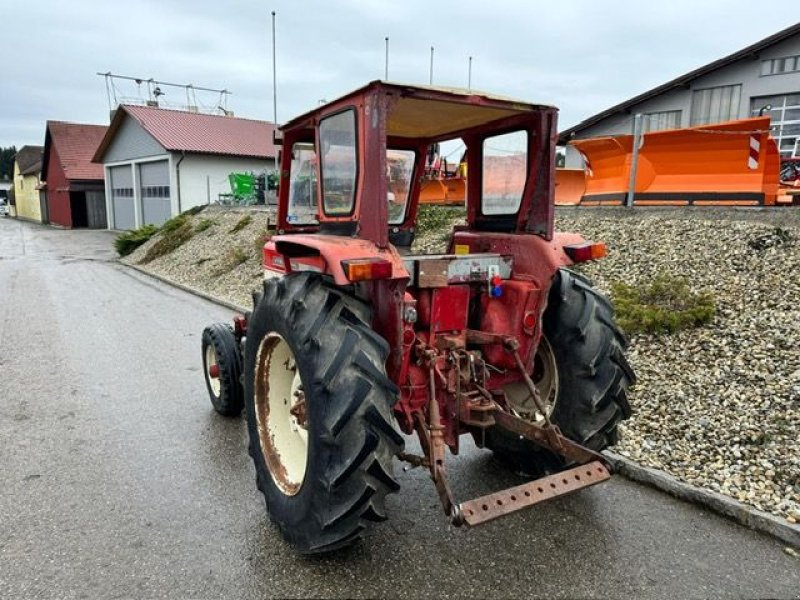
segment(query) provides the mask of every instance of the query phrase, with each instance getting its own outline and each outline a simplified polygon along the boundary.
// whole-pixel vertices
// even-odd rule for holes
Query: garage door
[[[142,207],[143,224],[154,224],[159,226],[171,217],[171,206],[168,161],[159,161],[139,164],[139,171],[140,191]]]
[[[135,228],[134,190],[133,185],[132,168],[128,165],[109,167],[109,172],[111,179],[112,200],[113,208],[113,228],[122,230]]]

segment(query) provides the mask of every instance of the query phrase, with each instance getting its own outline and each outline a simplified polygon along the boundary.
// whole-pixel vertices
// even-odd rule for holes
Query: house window
[[[141,186],[142,198],[170,198],[170,186]]]
[[[789,94],[751,98],[750,109],[751,115],[756,116],[763,111],[771,117],[771,133],[778,146],[782,158],[800,156],[800,92]],[[765,110],[767,106],[771,107],[770,111]]]
[[[673,111],[666,111],[650,113],[646,113],[643,117],[643,132],[647,132],[654,131],[679,128],[681,125],[681,110],[675,110]]]
[[[693,91],[691,111],[691,126],[716,123],[738,118],[742,86],[738,84],[697,90]]]
[[[782,74],[796,72],[800,71],[800,55],[764,60],[761,63],[761,76]]]

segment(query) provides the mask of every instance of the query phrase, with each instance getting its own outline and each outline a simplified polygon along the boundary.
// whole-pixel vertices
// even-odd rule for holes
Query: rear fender
[[[585,239],[578,233],[556,233],[552,240],[548,241],[537,235],[466,231],[455,231],[449,251],[457,254],[470,253],[494,253],[513,256],[514,263],[512,275],[513,279],[532,279],[546,295],[552,280],[558,269],[575,264],[565,251],[565,246],[585,243]]]
[[[330,275],[337,285],[348,285],[352,283],[347,279],[341,261],[357,259],[382,259],[392,263],[392,280],[408,278],[408,274],[401,257],[392,246],[382,249],[369,240],[337,236],[314,234],[274,235],[263,247],[263,262],[265,274],[273,276],[302,271],[313,271]]]

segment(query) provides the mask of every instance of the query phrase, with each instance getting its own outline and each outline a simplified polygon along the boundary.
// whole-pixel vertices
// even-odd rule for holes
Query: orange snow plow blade
[[[634,200],[634,205],[731,205],[736,206],[775,205],[778,197],[778,173],[779,157],[776,143],[769,135],[769,116],[690,128],[655,132],[643,134],[639,151]],[[582,154],[586,165],[586,187],[580,205],[623,205],[628,191],[632,158],[633,135],[624,135],[572,141],[572,145]]]
[[[576,205],[580,203],[586,188],[586,175],[584,169],[578,169],[556,168],[555,191],[555,205]]]
[[[422,204],[453,205],[463,205],[465,200],[465,191],[466,187],[464,178],[459,177],[427,179],[423,181],[420,192],[419,201]]]

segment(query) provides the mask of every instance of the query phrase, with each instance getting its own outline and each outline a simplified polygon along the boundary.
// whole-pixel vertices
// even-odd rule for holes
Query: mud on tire
[[[403,448],[403,439],[397,431],[391,409],[399,391],[386,375],[384,364],[389,350],[386,342],[371,329],[369,308],[362,302],[344,293],[315,274],[302,273],[265,281],[263,296],[253,296],[256,303],[248,324],[244,364],[244,389],[250,452],[256,471],[258,488],[264,495],[269,515],[292,545],[302,553],[324,552],[340,548],[359,538],[363,530],[372,523],[386,519],[384,503],[386,495],[400,489],[393,473],[393,456]],[[255,399],[258,355],[263,340],[272,333],[280,335],[293,352],[305,397],[305,422],[308,444],[305,474],[299,487],[292,495],[284,492],[270,471],[259,435]]]
[[[617,427],[620,422],[632,413],[627,398],[627,388],[635,382],[635,376],[624,354],[628,342],[613,320],[613,309],[608,299],[593,288],[589,280],[566,269],[560,269],[554,278],[543,319],[543,332],[553,351],[558,373],[559,389],[551,419],[568,437],[598,452],[617,442]],[[562,458],[495,425],[486,432],[486,446],[494,451],[496,456],[516,469],[535,476],[560,470],[567,465]]]

